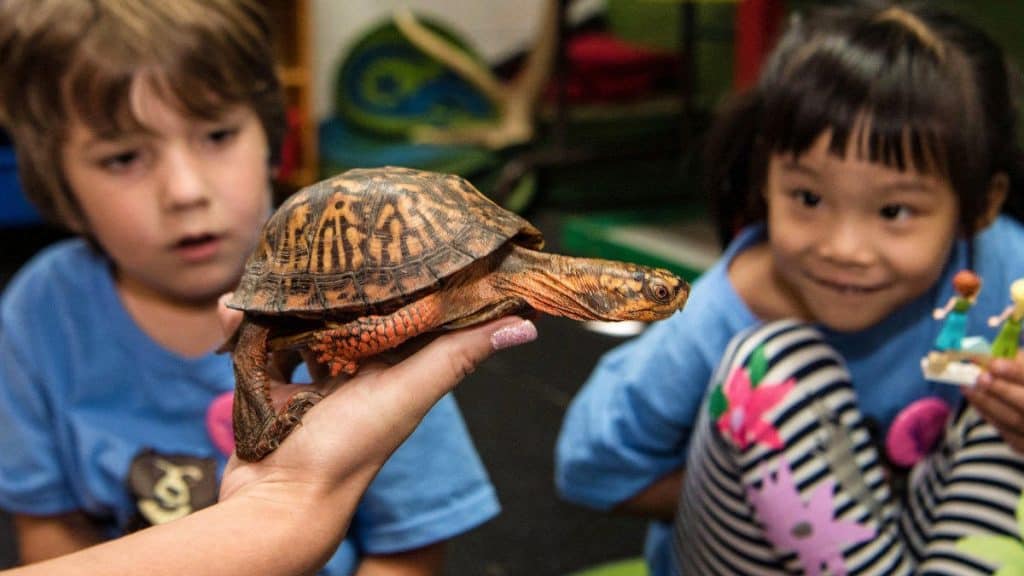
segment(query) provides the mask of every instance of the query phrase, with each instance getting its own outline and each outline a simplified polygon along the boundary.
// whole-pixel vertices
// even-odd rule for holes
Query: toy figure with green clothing
[[[1010,358],[1015,357],[1019,346],[1021,331],[1021,321],[1024,316],[1024,277],[1012,283],[1009,290],[1012,303],[1000,314],[989,318],[988,323],[990,327],[1002,326],[992,345],[991,353],[993,357]]]

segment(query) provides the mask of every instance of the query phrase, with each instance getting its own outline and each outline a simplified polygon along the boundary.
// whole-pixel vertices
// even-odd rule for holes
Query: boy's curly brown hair
[[[64,175],[60,154],[71,118],[77,118],[102,137],[141,127],[131,105],[132,84],[142,80],[188,116],[212,121],[228,108],[241,104],[251,106],[259,118],[271,149],[270,163],[276,164],[285,125],[283,96],[275,68],[270,27],[262,3],[246,0],[180,0],[155,2],[139,0],[5,0],[0,3],[0,120],[14,139],[22,188],[46,219],[89,237],[88,225]]]

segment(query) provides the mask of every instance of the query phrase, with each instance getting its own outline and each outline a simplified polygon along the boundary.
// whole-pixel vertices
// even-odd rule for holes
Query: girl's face
[[[247,256],[255,245],[261,224],[269,214],[271,204],[267,140],[257,116],[248,106],[233,107],[213,123],[190,118],[158,96],[145,82],[136,81],[132,100],[135,114],[147,130],[110,136],[95,133],[79,119],[73,119],[61,153],[65,176],[95,239],[115,263],[119,291],[186,305],[206,305],[236,286]]]
[[[769,240],[775,276],[780,286],[812,320],[836,331],[857,331],[872,326],[931,287],[940,277],[958,230],[958,200],[947,181],[908,170],[904,172],[866,161],[850,150],[841,158],[828,152],[830,137],[826,132],[802,157],[774,154],[770,160],[766,182]]]

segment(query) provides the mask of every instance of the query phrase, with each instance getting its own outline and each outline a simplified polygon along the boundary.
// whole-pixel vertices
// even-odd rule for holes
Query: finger
[[[322,472],[330,476],[343,473],[366,463],[380,465],[415,428],[431,408],[465,376],[496,350],[534,340],[537,331],[532,323],[515,317],[506,317],[480,326],[467,328],[444,334],[399,364],[381,369],[382,363],[372,361],[360,367],[358,372],[332,393],[326,396],[305,415],[302,426],[292,432],[292,436],[317,437],[320,444],[319,456],[324,458]]]
[[[994,380],[1003,380],[1010,383],[1024,388],[1024,361],[1019,353],[1017,359],[1013,360],[1002,358],[997,358],[992,361],[987,368],[988,371]]]
[[[1024,453],[1024,432],[1006,421],[1006,414],[999,414],[998,404],[989,404],[984,407],[978,404],[971,398],[970,400],[980,415],[999,432],[1001,438],[1017,453]],[[995,407],[995,412],[989,409]]]
[[[241,323],[243,315],[241,311],[235,310],[227,307],[227,302],[231,299],[233,292],[222,294],[218,300],[218,315],[224,335],[229,338],[235,333]]]
[[[1024,387],[1008,383],[999,379],[994,379],[985,385],[965,390],[965,395],[970,401],[987,420],[1002,431],[1024,433]]]
[[[537,337],[536,327],[530,321],[517,317],[506,317],[483,325],[456,331],[439,337],[401,363],[380,374],[384,381],[379,386],[391,386],[401,405],[412,414],[422,415],[445,394],[449,392],[480,363],[497,350],[529,342]]]

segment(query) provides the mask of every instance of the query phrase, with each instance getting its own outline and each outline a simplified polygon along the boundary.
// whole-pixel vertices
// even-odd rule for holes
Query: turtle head
[[[608,320],[635,320],[649,322],[666,318],[684,307],[689,295],[690,287],[686,281],[668,270],[631,264],[622,265],[621,274],[609,274],[601,280],[606,290],[612,290],[602,301],[609,308],[605,311]]]
[[[668,270],[648,267],[637,264],[596,259],[581,259],[574,259],[573,266],[576,277],[574,284],[575,302],[580,308],[574,317],[607,321],[623,321],[628,320],[651,322],[669,317],[684,306],[689,295],[690,288],[687,282]]]
[[[567,256],[513,247],[511,256],[501,259],[501,271],[497,283],[500,292],[516,295],[536,310],[544,313],[580,320],[624,321],[629,320],[650,322],[666,318],[685,306],[690,290],[688,282],[667,270],[648,267],[632,263],[593,258]]]

